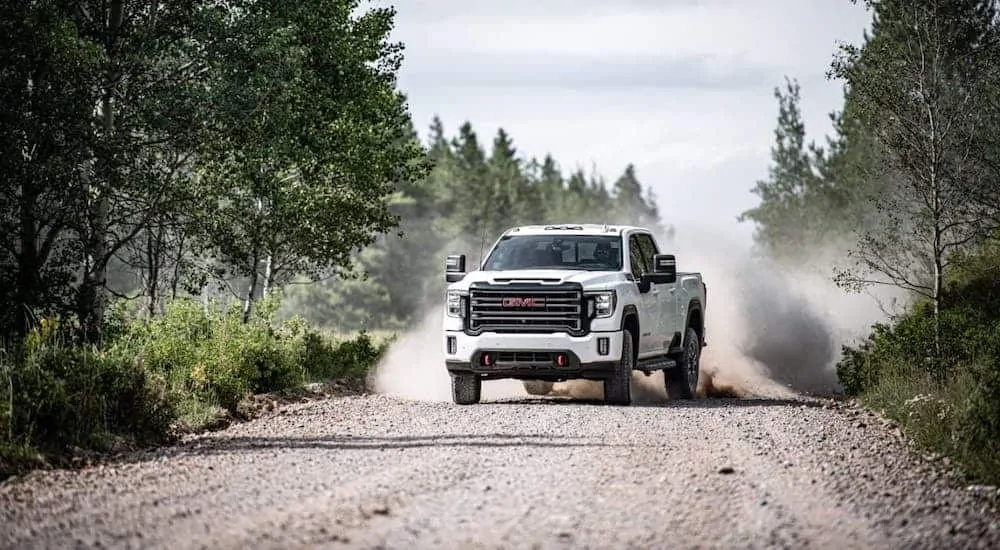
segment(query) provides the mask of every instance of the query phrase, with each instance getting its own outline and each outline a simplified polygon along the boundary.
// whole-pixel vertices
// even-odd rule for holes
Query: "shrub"
[[[994,483],[1000,482],[1000,278],[1000,255],[993,254],[995,248],[986,247],[990,253],[968,254],[958,260],[943,297],[944,308],[940,317],[943,357],[933,362],[934,327],[931,306],[926,300],[916,303],[908,313],[892,324],[877,325],[868,339],[856,348],[846,347],[836,370],[846,394],[858,396],[866,406],[883,411],[885,415],[899,422],[904,432],[922,448],[951,457],[962,464],[971,479]]]
[[[163,380],[151,375],[129,358],[118,354],[65,344],[43,323],[42,328],[30,334],[18,349],[8,351],[0,370],[0,475],[11,470],[17,461],[31,455],[34,448],[48,454],[63,454],[72,447],[102,451],[116,440],[145,444],[158,443],[167,439],[175,411]]]
[[[163,316],[143,320],[123,307],[113,308],[103,348],[81,346],[64,335],[57,324],[46,321],[13,350],[0,350],[0,455],[0,475],[37,451],[58,456],[72,447],[100,450],[118,438],[142,444],[163,442],[179,420],[181,427],[196,429],[216,422],[220,409],[238,417],[242,401],[251,394],[298,388],[305,382],[344,378],[361,379],[376,363],[390,343],[387,339],[377,343],[367,332],[352,338],[336,337],[314,330],[296,316],[275,327],[276,299],[262,301],[246,324],[238,304],[228,307],[185,299],[170,302]]]
[[[172,391],[187,399],[193,397],[209,405],[218,405],[233,414],[237,413],[241,401],[250,394],[270,392],[299,387],[305,382],[338,378],[363,376],[373,367],[387,346],[386,342],[376,345],[365,332],[352,339],[337,339],[314,330],[300,317],[291,317],[275,329],[275,315],[279,302],[276,297],[259,303],[249,321],[244,324],[239,303],[226,308],[218,304],[203,305],[193,300],[176,300],[168,306],[163,316],[149,321],[134,321],[114,346],[136,355],[147,369],[160,375],[168,381]],[[204,411],[204,407],[186,407]]]

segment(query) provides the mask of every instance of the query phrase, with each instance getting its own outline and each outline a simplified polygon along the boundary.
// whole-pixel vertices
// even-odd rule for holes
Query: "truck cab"
[[[478,269],[467,272],[465,255],[453,255],[446,258],[446,290],[443,332],[445,366],[451,376],[453,401],[462,405],[480,402],[482,381],[505,378],[549,382],[577,379],[598,380],[604,382],[604,400],[610,404],[628,405],[631,401],[630,388],[632,370],[648,373],[664,369],[668,396],[688,400],[696,394],[701,349],[705,344],[704,320],[706,289],[699,272],[677,272],[675,256],[663,253],[652,232],[643,227],[579,224],[522,226],[509,229],[492,245]]]

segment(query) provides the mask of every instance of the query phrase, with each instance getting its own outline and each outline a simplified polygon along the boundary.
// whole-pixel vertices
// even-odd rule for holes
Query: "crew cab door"
[[[659,330],[655,344],[653,348],[657,353],[668,353],[670,349],[670,343],[677,332],[682,331],[683,327],[678,326],[684,322],[680,318],[678,307],[679,298],[677,290],[679,285],[675,283],[652,284],[649,294],[654,297],[655,304],[654,309],[659,320]],[[651,235],[647,233],[640,233],[636,236],[644,258],[648,260],[650,271],[652,267],[652,260],[653,256],[660,253],[657,244]]]
[[[637,353],[640,358],[658,355],[665,353],[662,342],[664,330],[658,292],[654,293],[655,289],[651,287],[648,292],[640,293],[638,307],[640,331],[638,338],[639,343]],[[631,272],[638,287],[642,274],[652,273],[652,255],[645,254],[644,249],[639,240],[640,234],[631,234],[628,243]]]

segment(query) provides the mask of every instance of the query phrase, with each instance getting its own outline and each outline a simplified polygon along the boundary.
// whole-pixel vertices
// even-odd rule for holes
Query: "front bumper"
[[[622,331],[608,332],[592,332],[585,336],[574,337],[564,333],[546,334],[515,334],[487,332],[477,336],[471,336],[459,331],[445,331],[443,344],[447,370],[452,373],[475,373],[487,378],[514,378],[548,380],[563,380],[577,378],[600,379],[605,378],[611,374],[621,355],[623,335]],[[556,354],[565,354],[567,361],[562,365],[556,364]],[[485,353],[491,354],[490,365],[484,365],[482,359]]]

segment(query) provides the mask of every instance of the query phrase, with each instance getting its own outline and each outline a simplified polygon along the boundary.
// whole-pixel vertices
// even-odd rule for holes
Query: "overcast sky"
[[[520,153],[541,156],[550,151],[565,170],[596,167],[611,183],[630,161],[637,166],[638,177],[657,193],[663,218],[681,230],[695,221],[749,237],[750,224],[736,224],[734,217],[757,202],[749,190],[766,172],[778,107],[772,93],[786,75],[800,80],[807,131],[819,142],[830,128],[827,113],[841,106],[841,83],[824,77],[839,41],[859,42],[870,18],[863,8],[846,0],[398,0],[384,0],[398,9],[395,37],[407,46],[399,85],[408,94],[415,123],[425,140],[432,116],[440,115],[450,136],[464,120],[470,120],[487,146],[500,125],[511,134]]]

